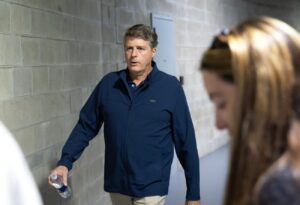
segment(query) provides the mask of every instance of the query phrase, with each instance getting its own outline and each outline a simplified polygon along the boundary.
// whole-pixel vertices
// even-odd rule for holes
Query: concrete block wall
[[[62,146],[77,120],[80,109],[101,77],[108,72],[125,68],[122,49],[122,34],[127,27],[137,23],[144,23],[150,25],[150,13],[154,12],[159,14],[171,16],[175,19],[176,29],[177,66],[180,75],[184,76],[185,82],[184,87],[196,129],[198,146],[201,157],[227,142],[228,138],[223,132],[215,131],[213,123],[214,119],[213,108],[206,95],[202,83],[201,75],[198,71],[199,59],[204,49],[208,46],[213,35],[222,28],[229,27],[250,16],[267,14],[281,18],[292,24],[299,29],[299,13],[295,12],[300,8],[298,0],[287,0],[283,2],[279,0],[186,0],[182,1],[170,0],[0,0],[0,120],[13,132],[25,155],[42,195],[45,204],[54,205],[69,204],[76,205],[111,204],[108,194],[103,191],[103,165],[104,146],[102,130],[93,141],[75,165],[71,173],[70,180],[74,193],[72,198],[66,201],[59,198],[55,191],[48,186],[46,178],[58,159]]]
[[[102,59],[102,50],[103,46],[102,37],[102,5],[100,0],[6,0],[0,2],[0,119],[13,132],[23,151],[42,194],[44,203],[49,205],[66,204],[101,204],[101,198],[104,194],[102,187],[104,142],[102,136],[96,138],[75,166],[70,178],[74,193],[72,200],[64,201],[59,198],[56,192],[47,185],[47,176],[58,160],[62,146],[78,118],[78,112],[103,74],[104,63]]]

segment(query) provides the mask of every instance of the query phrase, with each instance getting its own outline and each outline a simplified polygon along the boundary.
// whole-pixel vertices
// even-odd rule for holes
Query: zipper
[[[134,102],[133,96],[126,80],[122,78],[123,84],[125,87],[127,91],[128,96],[127,96],[129,100],[128,111],[127,116],[128,114],[127,120],[126,129],[123,135],[121,135],[121,159],[124,169],[125,173],[129,174],[128,173],[129,169],[130,171],[128,164],[129,164],[128,155],[127,149],[128,149],[127,143],[128,143],[129,128],[131,123],[132,113],[132,109]],[[126,174],[125,175],[126,177]]]

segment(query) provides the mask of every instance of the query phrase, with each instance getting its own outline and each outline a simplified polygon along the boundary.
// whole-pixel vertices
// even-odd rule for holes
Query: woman
[[[266,197],[262,194],[270,191],[270,186],[266,186],[271,179],[270,174],[277,170],[275,162],[284,157],[286,152],[293,153],[289,147],[288,132],[291,124],[291,120],[294,115],[292,108],[292,97],[295,87],[295,70],[299,73],[300,43],[300,36],[295,30],[283,22],[269,17],[261,17],[246,21],[226,33],[222,33],[215,37],[211,46],[204,54],[201,65],[205,86],[212,101],[216,107],[216,126],[220,129],[228,128],[231,136],[231,158],[225,205],[241,205],[258,204],[264,201],[266,205]],[[283,161],[291,160],[287,156]],[[298,197],[298,205],[300,202],[300,197]]]

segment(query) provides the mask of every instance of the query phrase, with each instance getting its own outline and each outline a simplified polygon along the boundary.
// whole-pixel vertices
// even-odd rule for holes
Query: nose
[[[226,129],[228,128],[228,124],[224,118],[223,117],[221,113],[217,112],[216,114],[215,125],[217,128],[217,129],[224,130],[222,129]]]
[[[137,56],[138,52],[138,51],[135,47],[132,51],[132,56]]]

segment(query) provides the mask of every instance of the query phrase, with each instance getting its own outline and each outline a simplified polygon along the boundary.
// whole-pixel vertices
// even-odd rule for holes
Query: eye
[[[217,110],[218,109],[224,109],[226,106],[226,102],[224,101],[223,101],[216,103]]]
[[[144,51],[146,49],[143,47],[138,47],[136,48],[140,51]]]

